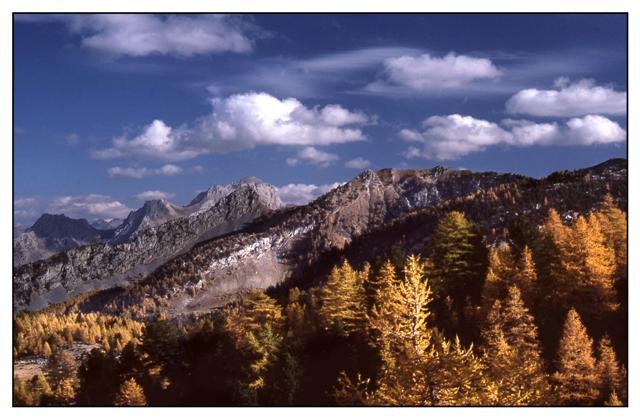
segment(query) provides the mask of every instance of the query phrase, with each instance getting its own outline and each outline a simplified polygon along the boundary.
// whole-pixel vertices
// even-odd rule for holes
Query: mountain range
[[[305,206],[283,207],[276,188],[255,178],[248,178],[226,186],[215,186],[201,193],[186,206],[178,206],[163,200],[151,201],[132,213],[115,229],[97,230],[84,220],[71,220],[57,216],[46,216],[39,227],[26,232],[39,240],[68,233],[76,246],[45,259],[19,265],[14,268],[14,308],[18,310],[39,308],[88,292],[87,303],[108,311],[120,311],[150,300],[157,309],[171,316],[204,312],[223,305],[250,288],[305,286],[319,280],[332,264],[345,256],[356,263],[383,255],[396,245],[405,252],[418,252],[427,244],[439,217],[451,210],[461,210],[490,237],[505,231],[523,214],[534,222],[540,222],[553,206],[566,218],[590,211],[608,192],[626,207],[627,185],[627,161],[615,159],[590,168],[569,172],[556,172],[541,180],[514,174],[449,169],[441,166],[430,169],[387,169],[365,172]]]

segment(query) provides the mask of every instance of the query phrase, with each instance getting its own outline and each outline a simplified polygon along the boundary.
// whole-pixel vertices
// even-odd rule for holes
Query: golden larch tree
[[[145,406],[147,402],[143,389],[136,381],[133,377],[132,377],[122,383],[116,396],[114,403],[117,406]]]
[[[568,312],[559,346],[556,362],[556,371],[553,375],[553,381],[557,384],[556,393],[559,403],[565,405],[592,405],[597,401],[600,392],[598,371],[593,353],[593,342],[575,309],[571,308]]]

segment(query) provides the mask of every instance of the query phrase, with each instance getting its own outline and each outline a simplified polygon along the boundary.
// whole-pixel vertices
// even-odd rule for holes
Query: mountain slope
[[[48,259],[21,266],[14,270],[14,304],[17,309],[25,308],[36,309],[54,302],[62,301],[70,296],[94,289],[102,289],[136,280],[152,271],[170,258],[187,250],[196,243],[236,230],[249,222],[281,205],[279,199],[264,201],[265,196],[278,196],[275,187],[266,184],[242,183],[231,189],[229,194],[212,203],[208,209],[198,212],[199,207],[169,207],[169,211],[180,212],[181,216],[171,219],[175,214],[161,208],[158,212],[148,211],[157,209],[157,204],[144,205],[145,212],[130,214],[131,225],[136,227],[127,231],[128,241],[120,243],[101,243],[72,249]],[[170,219],[158,224],[152,222],[168,215]],[[271,188],[271,194],[264,193]]]
[[[448,211],[460,210],[476,221],[489,238],[505,232],[507,227],[521,215],[525,215],[534,222],[542,222],[550,207],[555,207],[567,218],[589,211],[598,204],[606,193],[612,193],[625,207],[627,188],[626,160],[616,159],[595,167],[572,172],[560,172],[539,180],[516,175],[449,170],[440,167],[429,170],[394,170],[368,171],[306,206],[281,210],[266,218],[257,220],[242,231],[196,246],[189,252],[169,262],[131,289],[113,291],[100,308],[117,312],[124,307],[138,307],[141,301],[154,300],[159,310],[169,315],[203,312],[225,304],[248,288],[266,288],[283,284],[305,286],[326,276],[327,270],[342,257],[346,256],[357,263],[385,255],[392,246],[398,245],[406,252],[420,252],[426,244],[439,218]]]
[[[305,206],[284,208],[259,217],[242,229],[201,243],[167,261],[139,282],[129,288],[114,288],[89,298],[87,304],[95,309],[119,312],[128,307],[142,307],[142,302],[154,301],[156,309],[170,315],[205,312],[225,304],[248,288],[265,288],[286,284],[308,285],[322,277],[327,268],[345,255],[355,262],[372,259],[385,253],[393,245],[400,245],[404,251],[417,252],[427,244],[433,228],[443,214],[452,210],[461,210],[477,223],[489,237],[500,232],[520,215],[525,215],[535,222],[542,220],[550,207],[556,207],[565,218],[590,210],[609,192],[626,206],[627,180],[626,160],[617,159],[586,169],[570,172],[558,172],[540,180],[512,174],[476,173],[438,167],[428,170],[395,170],[365,171],[349,182]],[[44,289],[60,286],[61,281],[42,274],[51,270],[51,266],[41,266],[37,272],[24,271],[13,278],[17,283],[38,285],[25,285],[15,297],[24,305],[28,305]],[[114,285],[102,279],[100,289]]]

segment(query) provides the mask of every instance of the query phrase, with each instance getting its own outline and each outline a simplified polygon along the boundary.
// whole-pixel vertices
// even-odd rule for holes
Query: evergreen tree
[[[592,348],[593,342],[589,336],[577,312],[572,308],[568,313],[564,326],[557,357],[556,364],[557,371],[553,374],[553,379],[557,385],[556,393],[560,404],[567,405],[592,405],[597,401],[599,394],[599,376]]]
[[[134,378],[130,378],[122,383],[119,389],[114,402],[115,406],[144,406],[148,404],[142,387],[138,384]]]
[[[463,318],[463,309],[468,296],[475,303],[480,303],[480,297],[485,279],[487,255],[482,237],[471,223],[461,212],[451,211],[438,224],[431,243],[431,259],[433,263],[432,277],[435,296],[439,299],[443,299],[448,296],[452,297],[459,316]]]

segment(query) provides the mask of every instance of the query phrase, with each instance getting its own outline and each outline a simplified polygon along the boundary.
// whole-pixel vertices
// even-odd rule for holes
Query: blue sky
[[[626,157],[627,28],[625,15],[419,15],[205,15],[14,15],[14,213],[16,224],[28,227],[44,211],[91,219],[123,217],[146,199],[165,197],[178,204],[187,204],[199,190],[254,174],[280,188],[286,201],[299,203],[319,195],[338,182],[348,181],[365,168],[446,166],[476,170],[508,171],[539,177],[556,170],[586,167],[613,157]]]

